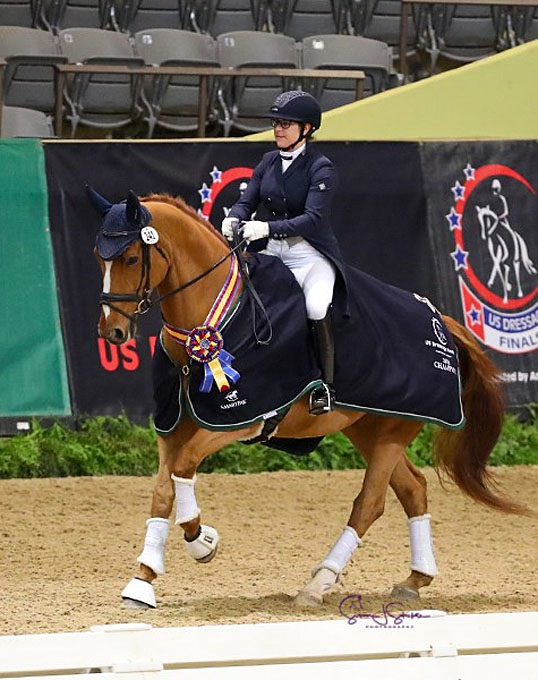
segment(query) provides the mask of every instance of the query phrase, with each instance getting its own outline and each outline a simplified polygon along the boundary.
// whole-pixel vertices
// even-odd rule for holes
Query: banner
[[[77,415],[114,414],[124,412],[132,418],[146,417],[153,411],[149,360],[160,328],[159,312],[155,310],[141,320],[138,337],[121,347],[112,346],[97,338],[98,300],[102,287],[101,276],[92,253],[96,234],[101,221],[87,199],[85,185],[89,184],[113,203],[123,200],[130,188],[140,195],[162,192],[181,197],[218,227],[228,209],[236,201],[263,154],[275,147],[271,143],[142,142],[50,143],[45,146],[51,225],[60,293],[62,320],[71,376],[73,408]],[[340,183],[334,203],[333,225],[347,262],[394,285],[434,297],[433,272],[426,229],[426,208],[418,143],[317,143],[319,149],[332,159],[339,171]]]
[[[48,221],[47,194],[42,146],[38,140],[11,140],[0,140],[0,198],[2,221],[0,232],[0,251],[2,255],[0,273],[0,286],[2,293],[2,341],[0,347],[0,416],[5,419],[29,416],[66,415],[71,414],[65,357],[63,347]],[[13,429],[4,419],[1,428],[2,432]]]
[[[442,310],[463,323],[502,370],[502,378],[506,385],[507,402],[511,406],[522,406],[538,399],[538,295],[538,146],[535,141],[510,142],[477,142],[425,144],[421,150],[428,207],[428,229],[432,245],[431,258],[435,263],[436,281],[439,292],[438,303]]]

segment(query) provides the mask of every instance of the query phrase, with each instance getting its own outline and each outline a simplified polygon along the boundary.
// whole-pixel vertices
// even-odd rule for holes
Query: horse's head
[[[103,290],[100,300],[102,311],[98,325],[99,335],[114,344],[122,344],[135,335],[137,317],[150,307],[149,301],[152,290],[162,282],[168,270],[168,263],[164,252],[157,244],[159,240],[159,233],[149,225],[152,219],[151,213],[131,190],[124,202],[112,204],[92,189],[88,188],[90,199],[103,218],[103,222],[96,238],[95,253],[103,275]]]

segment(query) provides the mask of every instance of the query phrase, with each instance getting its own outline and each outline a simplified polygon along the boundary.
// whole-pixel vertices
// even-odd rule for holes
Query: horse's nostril
[[[124,341],[124,332],[119,328],[114,328],[109,331],[109,338],[108,336],[109,341],[115,344],[119,344]]]

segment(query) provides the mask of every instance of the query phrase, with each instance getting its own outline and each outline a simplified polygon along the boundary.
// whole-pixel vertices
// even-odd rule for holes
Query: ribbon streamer
[[[240,377],[239,372],[234,369],[230,363],[236,358],[224,349],[221,349],[217,357],[213,359],[209,362],[204,364],[204,376],[200,384],[200,392],[208,393],[210,391],[214,380],[219,391],[222,392],[227,391],[230,387],[230,382],[234,383],[238,381]]]

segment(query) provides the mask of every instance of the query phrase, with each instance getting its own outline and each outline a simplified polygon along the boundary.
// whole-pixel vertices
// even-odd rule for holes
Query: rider
[[[233,237],[233,228],[237,221],[246,221],[242,229],[242,236],[248,242],[269,238],[264,252],[281,259],[291,270],[304,292],[308,319],[312,322],[311,326],[324,384],[310,394],[310,413],[318,416],[333,409],[334,341],[330,310],[336,278],[339,272],[345,282],[343,258],[330,224],[330,209],[336,182],[336,171],[331,161],[306,142],[321,125],[321,108],[314,97],[298,89],[282,93],[271,106],[270,114],[277,150],[265,154],[255,169],[248,186],[222,223],[222,234],[231,241]]]

